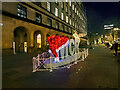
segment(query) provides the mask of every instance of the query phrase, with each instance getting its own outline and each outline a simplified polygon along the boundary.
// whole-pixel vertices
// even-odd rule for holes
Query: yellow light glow
[[[27,52],[27,42],[24,42],[24,52]]]
[[[42,35],[38,34],[37,39],[37,48],[41,48],[41,36]]]

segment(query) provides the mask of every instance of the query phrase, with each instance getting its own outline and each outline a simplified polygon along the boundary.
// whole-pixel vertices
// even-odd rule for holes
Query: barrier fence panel
[[[51,57],[51,56],[48,58],[40,58],[40,57],[39,53],[37,57],[33,57],[32,61],[33,63],[33,72],[39,71],[42,70],[49,70],[51,73],[53,69],[63,68],[66,67],[70,68],[71,65],[76,64],[78,64],[76,63],[80,61],[84,61],[84,60],[88,55],[88,49],[83,48],[82,50],[81,48],[81,52],[79,52],[73,55],[74,56],[66,55],[68,56],[59,57],[59,60],[58,61],[54,61],[56,60],[56,57]]]

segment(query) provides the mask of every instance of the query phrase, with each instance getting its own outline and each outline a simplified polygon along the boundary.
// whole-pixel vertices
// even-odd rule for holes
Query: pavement
[[[52,71],[54,72],[45,71],[41,71],[33,73],[32,70],[32,57],[37,55],[37,53],[28,54],[22,53],[17,54],[15,55],[3,56],[2,59],[2,73],[2,88],[119,88],[120,82],[120,72],[119,74],[120,69],[120,65],[118,62],[119,58],[120,60],[120,55],[118,56],[113,56],[113,51],[103,46],[93,46],[94,49],[89,49],[89,56],[84,60],[86,61],[82,61],[72,66],[68,69],[69,68],[63,68],[55,70]]]

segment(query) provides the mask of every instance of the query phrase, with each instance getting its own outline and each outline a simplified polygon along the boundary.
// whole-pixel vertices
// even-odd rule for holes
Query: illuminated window
[[[71,5],[71,0],[69,3],[70,7]]]
[[[75,14],[76,12],[76,7],[75,9]]]
[[[52,20],[48,18],[48,24],[46,25],[51,26],[52,26]]]
[[[56,22],[56,29],[59,29],[59,23]]]
[[[51,11],[51,7],[50,2],[47,2],[47,11],[51,12],[49,11]]]
[[[68,16],[66,16],[66,21],[68,24]]]
[[[74,10],[74,5],[72,5],[72,9]]]
[[[37,13],[36,14],[36,22],[41,23],[42,21],[41,15]]]
[[[71,18],[70,20],[70,26],[71,24]]]
[[[63,21],[64,17],[63,13],[61,13],[61,14],[61,18]]]
[[[74,27],[74,23],[73,21],[73,25]]]
[[[58,8],[55,8],[55,16],[58,16]]]
[[[23,6],[18,4],[18,6],[17,15],[24,18],[27,18],[27,8]]]
[[[41,34],[38,34],[37,37],[37,48],[41,48]]]
[[[77,10],[77,14],[78,16],[78,12]]]

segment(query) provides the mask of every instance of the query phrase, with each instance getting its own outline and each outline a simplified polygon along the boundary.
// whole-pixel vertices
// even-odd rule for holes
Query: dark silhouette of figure
[[[118,47],[118,43],[116,41],[114,45],[115,49],[115,56],[117,56]]]

